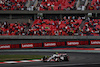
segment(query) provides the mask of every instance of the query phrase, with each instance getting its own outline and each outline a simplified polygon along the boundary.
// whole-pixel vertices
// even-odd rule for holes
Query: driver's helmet
[[[55,53],[58,54],[58,52]]]

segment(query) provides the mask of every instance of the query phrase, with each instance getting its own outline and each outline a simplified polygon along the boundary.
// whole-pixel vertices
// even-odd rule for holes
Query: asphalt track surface
[[[69,52],[68,51],[69,58],[69,62],[37,62],[25,63],[11,64],[1,64],[0,67],[100,67],[100,53],[77,53],[73,52],[75,53]],[[5,55],[10,54],[14,54],[15,55],[17,54],[20,55],[18,54],[23,55],[51,55],[55,52],[13,52],[15,53],[11,52],[0,52],[0,54],[4,54]]]

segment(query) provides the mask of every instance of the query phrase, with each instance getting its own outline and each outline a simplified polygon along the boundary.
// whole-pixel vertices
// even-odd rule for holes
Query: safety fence
[[[39,48],[46,47],[44,48],[49,47],[47,48],[51,47],[55,47],[66,46],[73,46],[86,45],[100,45],[100,40],[95,40],[83,41],[75,40],[77,41],[73,41],[59,42],[51,42],[37,43],[29,43],[15,44],[4,44],[0,45],[0,49],[12,49],[25,48]]]

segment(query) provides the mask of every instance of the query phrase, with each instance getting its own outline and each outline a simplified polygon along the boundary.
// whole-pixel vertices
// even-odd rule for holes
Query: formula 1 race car
[[[43,62],[48,62],[52,61],[56,62],[65,61],[69,61],[69,56],[67,54],[63,54],[62,52],[62,54],[60,53],[58,54],[53,54],[53,55],[49,57],[45,56],[41,59]]]

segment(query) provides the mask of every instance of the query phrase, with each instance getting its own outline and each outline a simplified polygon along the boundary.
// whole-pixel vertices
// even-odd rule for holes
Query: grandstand
[[[82,19],[80,19],[80,17],[77,19],[72,19],[70,16],[69,19],[65,19],[67,18],[65,16],[63,20],[59,20],[59,19],[54,21],[51,19],[45,19],[41,20],[39,19],[35,20],[31,28],[31,31],[36,31],[40,32],[39,35],[64,35],[68,36],[69,35],[73,35],[78,34],[80,24],[82,23]]]
[[[75,9],[74,6],[75,8],[74,3],[75,5],[75,0],[46,0],[48,1],[43,0],[40,5],[40,10],[70,10]]]
[[[0,3],[0,10],[26,10],[26,6],[25,5],[27,0],[1,0]]]
[[[88,7],[89,10],[100,10],[100,0],[92,0],[89,6]]]
[[[99,0],[65,0],[0,0],[0,31],[0,35],[4,36],[11,35],[30,35],[37,35],[42,36],[46,35],[53,36],[99,36],[100,25],[100,21],[99,17],[100,13],[98,10],[99,10],[99,6],[100,2]],[[90,17],[89,18],[88,13],[92,13],[92,16]],[[42,17],[41,15],[42,13]]]
[[[98,10],[99,8],[99,0],[91,0],[93,1],[89,0],[81,0],[83,1],[79,0],[41,0],[43,1],[39,0],[0,0],[0,10],[25,10],[32,11],[36,10],[40,11],[49,10],[87,10],[85,9],[94,10]],[[93,5],[93,9],[92,7]]]

